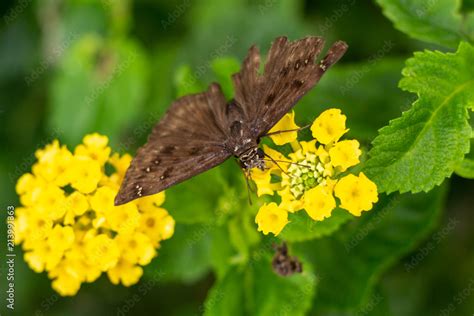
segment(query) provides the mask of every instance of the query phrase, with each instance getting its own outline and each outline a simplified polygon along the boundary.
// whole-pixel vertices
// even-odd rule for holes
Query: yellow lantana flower
[[[276,145],[283,145],[291,142],[297,140],[297,130],[299,127],[294,120],[294,112],[291,112],[286,114],[277,124],[276,123],[273,127],[269,132],[269,134],[275,133],[270,137]],[[280,131],[285,131],[287,132],[280,133]]]
[[[346,171],[348,168],[358,164],[360,162],[359,159],[361,152],[359,148],[359,142],[356,140],[345,140],[336,143],[329,151],[329,155],[333,166],[340,167],[341,171]]]
[[[140,279],[143,274],[143,270],[141,267],[134,264],[122,258],[114,267],[107,272],[108,276],[110,280],[113,284],[119,284],[120,282],[125,286],[130,286],[136,283]]]
[[[22,245],[25,261],[36,273],[47,271],[54,290],[63,296],[76,295],[83,282],[95,282],[105,271],[112,283],[129,286],[138,282],[143,273],[142,266],[147,265],[156,255],[162,241],[173,236],[175,221],[162,206],[166,195],[162,193],[137,200],[115,208],[114,200],[126,171],[131,161],[131,155],[111,154],[107,136],[96,134],[84,136],[83,144],[78,145],[73,154],[56,140],[42,149],[36,151],[37,162],[32,166],[32,172],[23,175],[17,180],[16,189],[23,207],[18,207],[15,222],[16,231],[15,242]],[[106,173],[106,169],[116,169],[111,173]]]
[[[272,203],[268,204],[264,204],[260,209],[257,215],[255,220],[258,225],[258,230],[263,232],[265,235],[271,232],[276,235],[278,235],[288,222],[288,216],[286,211],[282,208],[278,207],[276,203]]]
[[[307,191],[305,195],[305,201],[304,205],[305,209],[308,214],[313,220],[320,221],[326,218],[330,217],[333,210],[336,206],[336,201],[332,194],[331,190],[328,186],[319,185]]]
[[[373,204],[377,202],[378,200],[377,188],[375,184],[366,177],[364,173],[361,172],[358,177],[351,174],[341,179],[336,185],[335,190],[335,194],[341,201],[341,207],[347,210],[352,214],[356,216],[360,216],[362,211],[367,211],[371,209]]]
[[[377,186],[361,172],[359,177],[349,175],[344,177],[343,173],[349,168],[358,164],[361,151],[357,140],[339,140],[348,130],[345,124],[346,118],[339,109],[329,109],[316,118],[311,126],[312,134],[315,139],[308,141],[298,141],[294,139],[290,144],[293,152],[286,156],[278,151],[265,146],[263,150],[270,158],[264,171],[253,169],[251,175],[257,187],[258,196],[278,194],[281,202],[278,207],[274,202],[270,208],[267,204],[261,207],[256,220],[260,229],[266,233],[271,232],[277,235],[288,222],[282,212],[291,213],[304,209],[313,220],[320,221],[331,216],[332,212],[338,205],[334,195],[340,200],[340,207],[357,216],[364,210],[370,210],[377,201]],[[293,118],[294,114],[284,117],[285,122],[276,126],[294,126],[288,120]],[[279,217],[274,217],[269,215],[277,212]]]
[[[95,133],[94,134],[86,135],[83,140],[83,144],[81,144],[76,147],[74,152],[75,156],[85,156],[90,158],[98,162],[101,166],[106,163],[110,156],[111,148],[107,146],[108,142],[108,137]]]
[[[326,145],[339,140],[347,131],[345,124],[346,120],[346,116],[341,113],[341,110],[337,109],[329,109],[324,112],[317,118],[316,118],[311,127],[312,134],[315,139],[320,143]]]

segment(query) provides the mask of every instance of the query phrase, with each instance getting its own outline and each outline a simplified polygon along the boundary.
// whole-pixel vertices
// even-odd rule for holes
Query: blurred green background
[[[249,46],[256,42],[265,53],[274,37],[282,35],[295,39],[308,35],[322,35],[330,42],[344,39],[350,47],[346,55],[296,108],[298,121],[306,124],[327,107],[341,107],[348,117],[351,137],[358,137],[366,150],[380,128],[409,108],[415,97],[396,88],[404,62],[415,51],[439,47],[414,40],[396,30],[377,5],[372,1],[208,0],[153,1],[85,0],[1,1],[0,52],[0,195],[3,207],[19,204],[14,188],[18,177],[29,170],[34,160],[34,151],[56,138],[72,147],[78,144],[86,133],[99,132],[108,135],[115,150],[133,153],[145,140],[152,127],[173,99],[182,94],[203,90],[213,80],[229,86],[227,74],[239,69],[234,59],[242,60]],[[315,232],[315,240],[295,243],[294,250],[311,262],[320,283],[312,300],[310,315],[472,315],[474,311],[474,233],[472,229],[472,213],[474,206],[474,182],[453,176],[442,188],[408,201],[388,216],[376,217],[383,209],[337,227],[343,232],[328,238]],[[21,251],[17,248],[15,313],[21,315],[201,315],[209,288],[229,269],[226,259],[238,260],[251,256],[260,237],[239,230],[256,230],[255,224],[235,225],[240,217],[233,215],[245,208],[246,190],[235,164],[230,163],[170,190],[165,206],[177,221],[175,237],[163,243],[158,258],[151,263],[141,281],[132,287],[113,286],[104,275],[97,282],[83,285],[77,296],[63,299],[52,290],[47,275],[33,273],[21,259]],[[2,257],[0,311],[5,314],[5,261]],[[216,211],[226,209],[234,224],[215,223]],[[370,242],[353,245],[357,254],[345,250],[341,241],[359,239]],[[234,240],[241,234],[247,236],[245,241]],[[2,242],[5,238],[5,229],[1,226]],[[217,303],[229,300],[217,296]],[[265,292],[257,299],[266,300]],[[391,203],[384,196],[381,203]],[[212,183],[203,188],[200,183]]]

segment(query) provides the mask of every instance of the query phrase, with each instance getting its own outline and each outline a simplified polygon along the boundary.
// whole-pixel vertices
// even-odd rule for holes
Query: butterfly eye
[[[257,156],[261,159],[263,159],[265,155],[263,150],[261,148],[257,148]]]

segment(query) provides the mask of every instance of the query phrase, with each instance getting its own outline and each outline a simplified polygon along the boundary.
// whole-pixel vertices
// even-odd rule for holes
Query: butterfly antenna
[[[267,157],[271,160],[265,159],[264,160],[273,162],[280,170],[288,176],[291,177],[278,163],[277,160],[273,159],[272,157],[265,153],[264,152],[265,157]]]
[[[270,160],[266,159],[263,160],[268,161],[274,162],[283,172],[288,175],[278,164],[277,162],[286,163],[295,165],[307,168],[311,168],[311,166],[294,162],[290,161],[280,160],[276,160],[265,154],[266,156],[270,158]]]
[[[297,132],[308,128],[313,124],[309,124],[302,127],[296,129],[284,130],[272,132],[268,133],[262,136],[265,137],[275,135],[276,135],[289,132]]]

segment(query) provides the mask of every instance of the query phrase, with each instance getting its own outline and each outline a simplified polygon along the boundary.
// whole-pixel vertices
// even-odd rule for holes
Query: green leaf
[[[244,307],[243,303],[244,301],[244,292],[243,281],[244,275],[243,271],[239,271],[235,265],[225,276],[214,285],[208,293],[205,303],[205,316],[219,316],[223,315],[232,316],[238,316],[243,315]]]
[[[153,278],[156,271],[160,271],[163,281],[170,281],[177,280],[188,283],[193,283],[204,275],[209,272],[210,268],[209,254],[210,255],[211,240],[209,232],[214,228],[209,225],[187,225],[177,224],[174,235],[168,240],[161,241],[161,246],[158,251],[158,256],[149,265],[145,267],[144,278]]]
[[[226,224],[221,226],[216,226],[211,232],[211,242],[210,261],[217,278],[220,279],[225,276],[227,272],[232,266],[232,258],[236,252],[231,242],[228,227]]]
[[[304,265],[305,269],[303,273],[285,277],[280,276],[274,273],[271,266],[271,260],[270,256],[260,257],[260,260],[252,261],[243,272],[236,267],[229,270],[225,277],[216,283],[210,291],[205,304],[206,310],[205,315],[243,315],[270,316],[284,313],[286,315],[304,315],[309,309],[315,292],[316,282],[316,278],[313,274],[310,265]]]
[[[164,204],[177,223],[184,223],[188,224],[199,223],[209,223],[214,222],[219,200],[215,197],[223,196],[226,191],[226,184],[221,174],[220,167],[216,167],[168,189],[165,204]]]
[[[338,230],[343,224],[354,217],[346,211],[338,208],[334,210],[330,217],[322,221],[314,221],[303,211],[288,214],[290,223],[286,226],[279,236],[283,240],[294,242],[304,241],[317,238],[320,238],[331,234]]]
[[[457,165],[462,161],[464,156],[469,150],[472,130],[468,121],[468,107],[473,105],[474,99],[474,48],[466,43],[462,43],[456,53],[445,54],[437,51],[428,51],[415,53],[415,57],[408,60],[407,65],[403,72],[404,77],[399,84],[402,89],[418,94],[419,98],[413,105],[411,109],[403,113],[401,117],[391,121],[389,125],[381,129],[373,142],[373,148],[369,153],[370,159],[366,162],[365,170],[370,178],[376,183],[380,192],[409,191],[413,192],[428,191],[451,175]]]
[[[336,234],[332,236],[298,244],[294,244],[294,254],[311,261],[316,273],[322,277],[318,287],[318,293],[314,302],[314,307],[319,313],[323,310],[335,309],[344,310],[357,308],[369,299],[371,289],[381,274],[400,258],[416,247],[434,228],[438,224],[445,198],[446,189],[442,187],[427,193],[382,196],[375,209],[363,215],[360,220],[354,221]]]
[[[474,179],[474,161],[473,159],[465,158],[460,164],[460,165],[456,167],[455,172],[458,175],[465,178],[470,179]]]
[[[266,257],[252,265],[252,287],[245,292],[250,294],[251,298],[247,298],[249,309],[249,314],[254,315],[268,316],[277,315],[282,313],[286,315],[305,315],[311,306],[312,297],[314,297],[317,279],[312,272],[311,265],[303,263],[304,269],[303,273],[299,274],[298,273],[288,277],[281,277],[272,271],[270,258]]]
[[[470,24],[466,24],[460,11],[461,7],[461,0],[376,0],[378,4],[382,7],[384,15],[388,17],[394,24],[396,28],[414,38],[433,43],[455,48],[463,40],[474,42],[473,29],[464,29]]]

